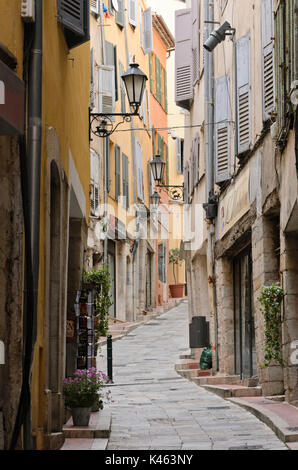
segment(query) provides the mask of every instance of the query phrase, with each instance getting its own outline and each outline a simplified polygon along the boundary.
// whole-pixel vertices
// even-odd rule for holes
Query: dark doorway
[[[254,314],[253,305],[252,272],[252,266],[251,249],[248,248],[235,258],[233,266],[234,272],[234,323],[235,345],[235,373],[243,378],[249,378],[257,375],[256,355],[255,336]]]

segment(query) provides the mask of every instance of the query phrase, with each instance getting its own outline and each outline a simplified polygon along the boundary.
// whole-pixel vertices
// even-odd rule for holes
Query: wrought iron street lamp
[[[159,204],[161,200],[161,198],[159,194],[155,191],[150,197],[150,202],[153,209],[157,209]]]
[[[152,174],[154,179],[157,184],[157,188],[166,190],[171,199],[178,201],[183,201],[184,197],[184,185],[180,186],[176,185],[165,185],[161,184],[163,180],[164,171],[166,166],[166,164],[162,159],[160,155],[156,155],[153,160],[152,159],[150,163]]]
[[[139,116],[139,109],[142,103],[145,89],[146,82],[148,79],[146,75],[139,69],[139,66],[136,62],[131,63],[128,71],[124,73],[121,77],[124,83],[129,102],[132,112],[130,113],[92,113],[89,108],[89,140],[92,140],[92,134],[102,138],[110,136],[119,126],[125,122],[131,122],[132,116]],[[119,116],[123,118],[118,124],[114,124],[111,118],[115,117]]]

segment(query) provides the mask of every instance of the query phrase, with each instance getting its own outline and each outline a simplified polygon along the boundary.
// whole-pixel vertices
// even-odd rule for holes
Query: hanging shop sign
[[[249,187],[249,169],[247,169],[244,174],[240,176],[240,177],[228,192],[219,205],[220,238],[223,238],[224,236],[235,224],[238,221],[250,210]]]
[[[20,135],[24,134],[24,110],[25,88],[24,82],[4,63],[0,59],[0,135]]]

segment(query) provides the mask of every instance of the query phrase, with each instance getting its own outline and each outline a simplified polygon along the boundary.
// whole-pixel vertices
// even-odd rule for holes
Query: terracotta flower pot
[[[76,408],[72,408],[71,411],[74,426],[88,426],[89,424],[90,417],[91,413],[91,407],[84,407],[78,408],[80,407]]]
[[[172,298],[180,298],[184,297],[184,288],[185,284],[174,284],[176,285],[171,285],[169,286]]]

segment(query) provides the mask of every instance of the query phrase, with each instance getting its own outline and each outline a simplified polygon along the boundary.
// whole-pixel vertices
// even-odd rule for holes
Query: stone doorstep
[[[213,376],[212,375],[208,377],[197,377],[193,379],[193,383],[194,381],[198,386],[207,385],[219,385],[217,384],[224,385],[228,384],[233,385],[241,385],[240,382],[240,376],[225,376],[221,375]]]
[[[295,407],[287,403],[275,402],[262,404],[262,401],[265,401],[265,397],[261,397],[264,399],[259,399],[253,400],[242,398],[228,398],[228,400],[240,406],[255,415],[260,421],[264,422],[267,426],[273,430],[279,439],[286,443],[295,443],[295,445],[289,445],[289,449],[298,450],[298,408]],[[275,413],[273,407],[277,407]],[[297,430],[291,430],[291,428],[297,428]],[[289,423],[289,416],[291,416],[291,420]],[[268,410],[268,405],[272,407]]]
[[[186,369],[176,370],[177,374],[181,375],[182,377],[186,378],[191,381],[193,381],[198,378],[201,377],[207,377],[211,376],[211,371],[203,370],[201,370],[198,368],[194,369]]]
[[[216,385],[202,385],[202,388],[213,393],[214,393],[224,399],[232,397],[258,397],[262,396],[262,390],[260,386],[256,387],[247,387],[239,385],[232,385],[218,384]]]
[[[73,438],[67,438],[64,443],[60,450],[64,451],[83,450],[106,450],[107,448],[108,443],[108,439],[102,438],[97,439]]]
[[[73,422],[71,417],[68,421],[63,427],[63,432],[65,439],[69,438],[70,439],[92,439],[107,438],[110,436],[111,428],[111,413],[107,410],[103,410],[98,412],[92,413],[90,419],[89,426],[77,427],[79,426],[73,426]]]
[[[196,369],[200,369],[200,365],[198,361],[191,359],[183,359],[181,360],[175,364],[175,370],[181,370]]]

